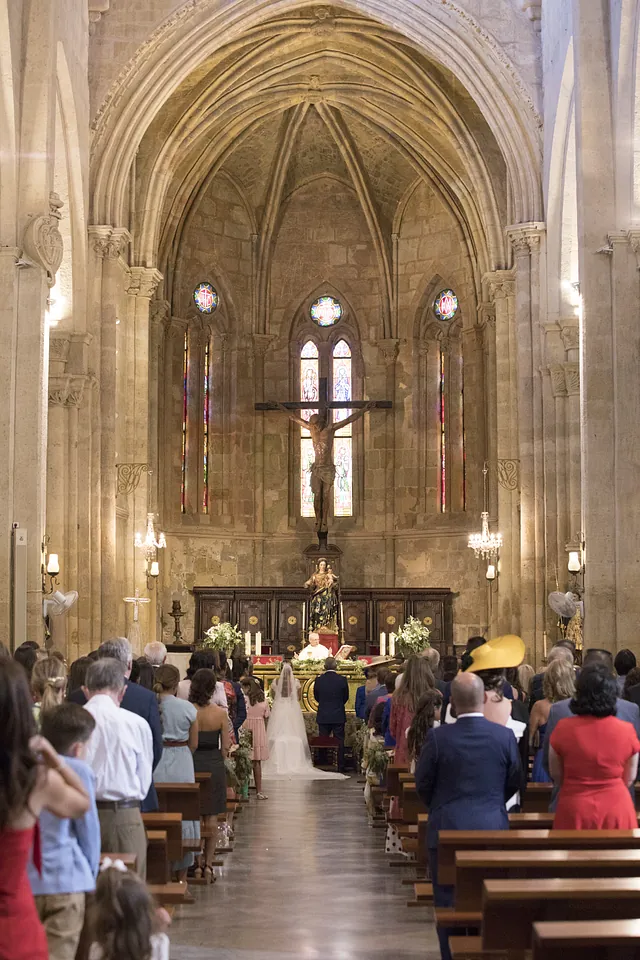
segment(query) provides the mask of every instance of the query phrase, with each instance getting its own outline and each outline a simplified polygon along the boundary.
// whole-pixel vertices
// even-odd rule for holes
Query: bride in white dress
[[[300,704],[300,683],[294,676],[290,663],[285,663],[278,679],[272,687],[274,694],[274,700],[267,729],[267,734],[269,749],[269,759],[263,763],[262,772],[264,780],[281,780],[302,779],[307,780],[348,779],[343,775],[318,769],[313,765],[303,716]]]

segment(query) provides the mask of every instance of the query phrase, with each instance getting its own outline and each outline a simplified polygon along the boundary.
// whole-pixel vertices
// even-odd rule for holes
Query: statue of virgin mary
[[[310,617],[309,626],[311,631],[317,631],[321,626],[330,631],[337,631],[338,596],[337,591],[338,579],[328,567],[326,559],[322,558],[318,562],[316,571],[305,584],[305,588],[312,590],[312,595],[310,605]]]

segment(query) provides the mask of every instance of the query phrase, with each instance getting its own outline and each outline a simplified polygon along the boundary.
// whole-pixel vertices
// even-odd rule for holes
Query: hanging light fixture
[[[160,532],[156,539],[156,534],[154,522],[154,513],[148,513],[147,518],[147,523],[146,534],[144,539],[140,533],[136,533],[134,542],[136,548],[143,550],[146,563],[146,571],[149,585],[149,577],[156,578],[159,576],[159,565],[157,559],[157,550],[166,548],[166,541],[164,533]]]
[[[483,511],[481,515],[481,532],[469,535],[468,547],[474,551],[476,558],[481,558],[492,562],[496,560],[503,542],[502,534],[498,533],[490,533],[489,528],[489,513],[487,507],[487,485],[488,465],[486,460],[483,466]]]

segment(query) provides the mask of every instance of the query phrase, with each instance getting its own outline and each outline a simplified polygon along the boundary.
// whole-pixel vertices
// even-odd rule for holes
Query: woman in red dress
[[[560,720],[550,737],[549,766],[553,782],[561,784],[553,829],[633,829],[637,827],[637,815],[629,790],[637,775],[640,744],[633,725],[616,717],[617,685],[606,664],[594,663],[583,668],[577,680],[576,694],[570,705],[575,716]]]
[[[0,957],[4,960],[48,960],[49,955],[44,929],[39,921],[27,874],[27,865],[33,849],[34,860],[38,865],[39,853],[37,818],[45,808],[56,816],[75,818],[84,814],[89,806],[89,799],[80,780],[44,738],[34,735],[36,730],[27,678],[24,668],[15,660],[1,660],[0,665]]]

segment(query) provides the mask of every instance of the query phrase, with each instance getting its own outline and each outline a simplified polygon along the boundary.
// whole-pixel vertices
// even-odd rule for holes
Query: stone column
[[[518,423],[520,475],[520,561],[521,629],[526,642],[533,645],[536,655],[541,654],[546,613],[544,510],[544,470],[541,362],[541,332],[539,310],[539,254],[543,224],[532,223],[513,226],[508,232],[515,252],[515,319],[517,338],[518,405]]]
[[[254,542],[254,584],[262,584],[264,580],[264,497],[265,486],[264,465],[264,413],[254,411],[254,529],[256,536]],[[252,334],[251,342],[253,362],[254,403],[264,402],[265,355],[275,337],[270,334]]]
[[[94,266],[96,273],[97,314],[99,334],[100,424],[100,443],[101,525],[99,550],[100,554],[100,619],[103,639],[107,639],[117,632],[120,599],[117,595],[116,514],[116,432],[117,388],[116,325],[127,272],[126,264],[119,258],[131,239],[127,229],[98,225],[88,228],[96,258]]]
[[[489,368],[487,377],[491,414],[495,419],[496,492],[498,527],[503,536],[503,547],[500,558],[500,575],[498,581],[498,599],[492,610],[497,633],[520,633],[520,471],[518,433],[517,340],[514,315],[515,284],[513,271],[496,271],[484,277],[495,309],[495,394],[490,386],[492,375]],[[489,329],[486,335],[491,338]]]
[[[170,314],[170,303],[165,300],[151,300],[149,314],[149,373],[148,441],[149,489],[148,502],[150,511],[160,514],[159,425],[162,410],[164,406],[163,372],[160,365],[166,328]]]
[[[612,113],[609,6],[590,0],[573,0],[573,39],[574,43],[578,229],[580,290],[582,305],[581,342],[582,390],[581,398],[583,501],[583,531],[587,546],[587,560],[585,578],[585,647],[613,645],[617,627],[616,562],[616,463],[611,264],[607,251],[607,234],[615,223],[614,156],[614,129]]]
[[[399,414],[394,401],[394,409],[386,414],[386,433],[385,453],[386,457],[385,474],[385,585],[392,588],[395,584],[395,482],[396,450],[396,419]],[[398,357],[400,341],[396,339],[386,339],[378,342],[378,346],[381,352],[386,368],[386,392],[387,398],[395,401],[396,362]]]

